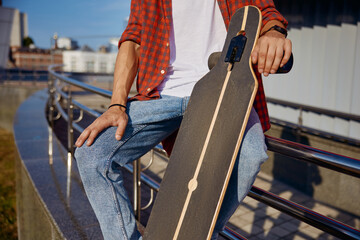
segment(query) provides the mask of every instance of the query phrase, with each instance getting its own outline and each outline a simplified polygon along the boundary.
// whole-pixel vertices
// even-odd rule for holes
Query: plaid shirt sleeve
[[[282,22],[286,28],[287,24],[287,22],[285,18],[279,13],[275,7],[273,0],[228,0],[226,1],[222,0],[218,0],[219,6],[225,21],[226,27],[229,24],[231,16],[240,8],[249,5],[253,5],[257,7],[258,7],[261,12],[262,16],[262,27],[266,25],[269,21],[274,20],[276,20]]]
[[[141,15],[140,8],[140,0],[132,0],[131,3],[131,12],[129,18],[128,24],[121,37],[118,44],[118,47],[120,47],[121,43],[129,40],[139,44],[141,43],[141,33],[142,25],[140,21],[140,13]]]
[[[260,10],[262,14],[262,27],[272,20],[276,20],[282,22],[286,28],[288,24],[288,23],[284,17],[279,13],[275,7],[274,2],[271,0],[253,0],[251,4],[257,6]]]

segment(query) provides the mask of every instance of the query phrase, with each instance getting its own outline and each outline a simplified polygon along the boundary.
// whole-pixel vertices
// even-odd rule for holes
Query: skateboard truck
[[[245,47],[247,39],[247,38],[244,31],[240,31],[237,36],[233,37],[230,43],[226,56],[224,61],[229,63],[229,65],[232,69],[232,65],[236,62],[239,62],[243,53],[243,51]]]

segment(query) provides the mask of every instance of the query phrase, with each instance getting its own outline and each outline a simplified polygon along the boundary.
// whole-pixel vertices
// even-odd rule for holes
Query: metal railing
[[[6,69],[0,70],[0,83],[11,82],[15,82],[21,84],[32,83],[30,84],[36,85],[42,83],[46,83],[48,79],[48,72],[45,67],[45,70],[30,70],[17,68],[15,69]]]
[[[84,117],[84,112],[93,117],[97,117],[101,114],[79,103],[72,98],[71,87],[67,87],[66,93],[58,82],[83,89],[84,90],[107,98],[111,98],[111,92],[85,84],[57,73],[53,70],[54,66],[49,67],[49,118],[50,124],[61,115],[68,123],[68,155],[72,156],[74,149],[74,140],[73,138],[74,130],[81,132],[83,128],[77,124]],[[279,210],[289,215],[337,237],[345,239],[360,239],[360,231],[340,222],[334,220],[295,203],[282,198],[276,195],[256,187],[252,187],[248,196]],[[266,142],[268,150],[336,171],[341,173],[360,178],[360,160],[347,157],[324,151],[301,144],[293,142],[266,136]],[[159,191],[160,184],[143,172],[148,166],[141,170],[141,162],[138,160],[131,165],[126,165],[124,168],[133,174],[134,182],[134,208],[137,219],[140,220],[142,210],[148,207],[152,204],[154,193]],[[151,193],[151,198],[148,204],[142,208],[141,200],[140,196],[142,184],[150,189]],[[244,237],[228,228],[227,228],[220,234],[228,239],[245,239]],[[151,151],[153,155],[156,152],[166,157],[166,153],[159,145]],[[73,112],[75,108],[80,110],[80,116],[75,121]],[[61,98],[65,99],[67,111],[64,111],[59,101]],[[54,117],[56,108],[59,115]],[[325,114],[322,110],[322,114]]]
[[[309,127],[303,125],[303,113],[308,112],[320,115],[328,116],[328,117],[341,119],[346,121],[350,121],[360,123],[360,116],[358,115],[340,112],[327,109],[320,108],[312,106],[300,104],[268,97],[267,96],[266,101],[271,104],[285,107],[290,108],[295,110],[299,110],[299,114],[297,124],[271,117],[270,121],[275,124],[293,129],[299,132],[307,133],[336,141],[345,143],[356,146],[360,146],[360,141],[358,140],[332,133],[327,132]]]
[[[277,105],[280,105],[285,107],[289,107],[295,109],[299,109],[301,113],[304,112],[310,112],[318,114],[326,115],[332,117],[340,118],[345,120],[350,121],[360,122],[360,116],[352,114],[335,111],[327,109],[320,108],[312,106],[295,103],[291,102],[267,97],[266,100],[269,104],[270,103]],[[301,119],[301,115],[299,118]]]

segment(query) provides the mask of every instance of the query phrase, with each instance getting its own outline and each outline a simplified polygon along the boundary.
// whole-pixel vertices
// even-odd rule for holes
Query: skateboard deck
[[[248,6],[240,9],[232,16],[223,50],[217,64],[195,85],[187,108],[163,179],[152,210],[144,235],[145,240],[183,240],[194,239],[199,240],[210,239],[217,219],[231,173],[235,162],[257,90],[258,83],[252,68],[250,56],[259,35],[261,20],[261,13],[256,7]]]

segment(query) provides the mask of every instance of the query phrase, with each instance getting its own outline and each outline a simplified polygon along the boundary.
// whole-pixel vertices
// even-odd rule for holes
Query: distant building
[[[70,50],[75,50],[79,48],[77,41],[74,40],[70,38],[66,37],[61,37],[57,39],[57,47],[61,49]]]
[[[89,51],[89,49],[84,47],[83,46],[84,50],[64,50],[63,55],[64,71],[71,72],[76,72],[99,73],[113,73],[115,64],[116,57],[117,53],[112,52],[110,53],[104,51],[104,48],[101,49],[101,52],[97,52]]]
[[[85,46],[84,44],[81,48],[81,51],[86,52],[94,52],[94,50],[89,46],[85,44]]]
[[[114,41],[115,43],[115,38],[111,39],[108,45],[103,45],[99,47],[98,51],[94,51],[92,48],[87,45],[83,45],[80,50],[63,50],[63,55],[64,71],[69,72],[92,73],[113,73],[117,54],[117,46],[113,46]]]
[[[63,56],[61,51],[57,50],[52,50],[33,48],[24,48],[12,47],[11,49],[12,55],[12,59],[15,61],[15,67],[30,70],[47,70],[48,66],[52,64],[63,64]]]
[[[1,35],[0,40],[0,68],[6,68],[7,64],[9,53],[10,46],[15,47],[22,47],[22,43],[24,38],[28,36],[28,31],[27,14],[19,12],[19,9],[7,8],[0,6],[0,31]]]

